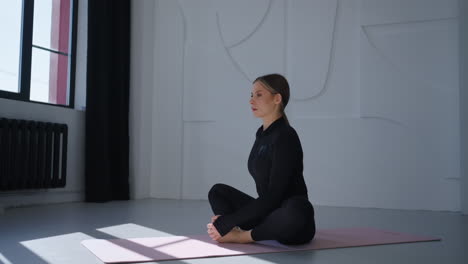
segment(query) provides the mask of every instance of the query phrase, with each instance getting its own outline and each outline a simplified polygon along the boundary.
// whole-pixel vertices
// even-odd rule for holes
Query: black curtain
[[[88,38],[86,116],[85,155],[85,193],[87,202],[104,202],[112,200],[129,200],[129,116],[130,36],[130,0],[90,0],[88,4]]]

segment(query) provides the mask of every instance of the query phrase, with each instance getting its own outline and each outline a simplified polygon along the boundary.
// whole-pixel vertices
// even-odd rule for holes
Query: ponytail
[[[290,125],[289,120],[284,110],[284,106],[282,102],[281,104],[280,111],[287,125]]]

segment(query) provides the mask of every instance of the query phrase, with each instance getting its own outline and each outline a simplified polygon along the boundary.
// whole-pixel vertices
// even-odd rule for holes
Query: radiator
[[[66,124],[61,124],[12,119],[0,118],[0,191],[31,189],[57,188],[65,186],[66,182],[67,148],[67,134],[68,130]]]

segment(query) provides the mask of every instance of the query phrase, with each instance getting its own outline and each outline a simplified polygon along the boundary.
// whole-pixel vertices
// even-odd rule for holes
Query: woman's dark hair
[[[252,82],[255,83],[259,80],[266,88],[268,90],[273,94],[277,94],[278,93],[280,94],[282,98],[282,102],[280,106],[280,111],[286,122],[289,124],[289,122],[284,110],[286,106],[288,103],[290,96],[290,91],[288,82],[285,77],[279,74],[269,74],[267,75],[261,76],[257,78]]]

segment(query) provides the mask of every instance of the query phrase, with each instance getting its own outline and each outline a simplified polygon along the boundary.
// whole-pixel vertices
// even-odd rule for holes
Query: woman
[[[284,111],[289,99],[289,86],[287,80],[279,74],[270,74],[258,78],[254,81],[250,101],[253,114],[263,120],[263,125],[257,130],[256,139],[250,154],[248,162],[248,169],[254,179],[259,197],[256,199],[230,186],[222,184],[215,184],[209,192],[208,196],[214,215],[207,226],[210,237],[218,242],[245,243],[264,240],[276,240],[284,244],[299,244],[306,243],[312,240],[315,234],[314,208],[308,199],[307,190],[303,176],[303,153],[299,138],[295,130],[290,126]]]

